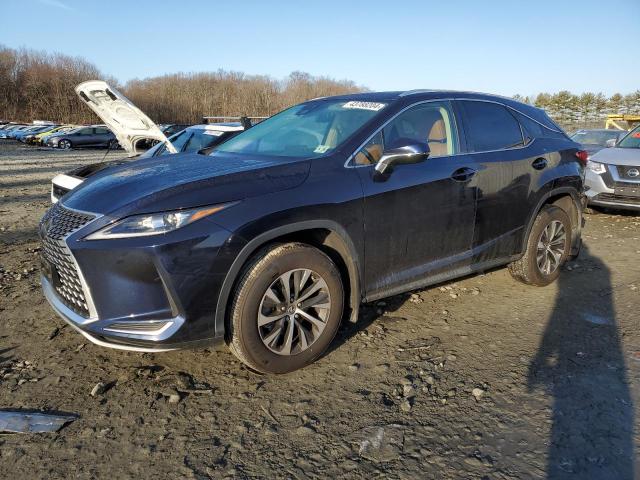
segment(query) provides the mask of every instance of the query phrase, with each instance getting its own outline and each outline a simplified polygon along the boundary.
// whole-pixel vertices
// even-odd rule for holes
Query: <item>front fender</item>
[[[240,236],[236,235],[227,244],[227,248],[219,254],[221,258],[233,258],[232,262],[219,293],[215,316],[215,337],[224,335],[226,331],[226,319],[229,302],[236,282],[246,262],[262,247],[277,239],[294,234],[302,234],[306,231],[321,229],[327,230],[333,234],[332,242],[338,242],[342,244],[344,249],[341,256],[346,266],[349,278],[350,302],[351,312],[350,321],[355,322],[358,316],[359,306],[362,296],[361,288],[362,282],[361,276],[362,272],[361,266],[355,245],[347,232],[341,225],[334,221],[326,219],[303,221],[279,226],[268,230],[258,235],[252,236],[252,240],[245,243]],[[332,247],[330,243],[326,245]]]

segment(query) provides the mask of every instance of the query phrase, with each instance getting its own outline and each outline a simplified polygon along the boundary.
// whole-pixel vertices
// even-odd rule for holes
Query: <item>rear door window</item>
[[[98,134],[102,135],[110,133],[110,132],[111,131],[106,128],[96,128],[95,131],[96,134]]]
[[[464,100],[460,102],[465,122],[467,145],[469,152],[480,152],[500,150],[524,146],[522,131],[519,124],[507,108],[499,104],[481,101]]]

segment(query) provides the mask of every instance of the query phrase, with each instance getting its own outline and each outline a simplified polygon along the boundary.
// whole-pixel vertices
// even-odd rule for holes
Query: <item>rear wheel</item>
[[[58,143],[59,148],[64,149],[70,149],[72,146],[71,142],[69,140],[63,139]]]
[[[230,349],[241,361],[254,370],[264,373],[287,373],[308,365],[318,358],[327,348],[335,336],[343,314],[343,287],[339,271],[331,259],[318,249],[299,243],[289,243],[264,250],[255,256],[245,269],[235,290],[230,315],[228,342]]]
[[[118,141],[114,139],[113,139],[109,141],[108,145],[108,149],[111,150],[115,150],[119,148],[120,146]]]
[[[556,280],[559,276],[561,267],[570,255],[571,247],[571,222],[567,212],[556,206],[546,206],[539,213],[530,232],[525,253],[521,259],[509,265],[509,270],[515,278],[527,284],[539,286],[545,286]]]

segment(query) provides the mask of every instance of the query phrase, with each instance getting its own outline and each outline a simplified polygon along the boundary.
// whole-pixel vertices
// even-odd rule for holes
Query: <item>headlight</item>
[[[236,202],[232,203],[194,209],[150,214],[138,215],[125,218],[85,237],[86,240],[93,240],[136,237],[163,234],[175,230],[191,223],[197,220],[213,214],[234,204]]]
[[[606,172],[606,168],[604,164],[596,162],[589,160],[587,163],[586,168],[597,174],[602,174]]]

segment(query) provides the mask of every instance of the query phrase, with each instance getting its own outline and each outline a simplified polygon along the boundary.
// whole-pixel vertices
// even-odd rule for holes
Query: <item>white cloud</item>
[[[61,1],[59,0],[38,0],[41,4],[61,9],[69,11],[73,11],[74,9],[70,7]]]

